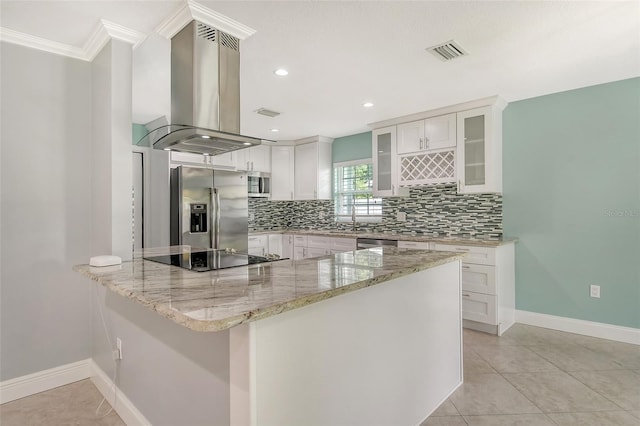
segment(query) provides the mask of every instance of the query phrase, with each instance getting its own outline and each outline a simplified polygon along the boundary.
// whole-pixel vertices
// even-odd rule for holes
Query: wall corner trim
[[[89,360],[91,375],[91,379],[94,384],[124,422],[125,424],[130,425],[151,426],[151,423],[146,418],[118,387],[109,376],[91,359]],[[116,399],[114,401],[114,395]]]
[[[535,326],[594,337],[638,345],[640,345],[640,329],[589,321],[551,315],[520,310],[516,310],[515,318],[517,323]]]
[[[61,386],[85,379],[91,377],[91,359],[84,360],[60,366],[34,373],[1,382],[0,383],[0,405],[8,402]]]

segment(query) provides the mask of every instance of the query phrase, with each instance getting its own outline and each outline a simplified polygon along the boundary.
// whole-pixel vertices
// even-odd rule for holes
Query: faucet
[[[356,211],[355,204],[353,204],[352,207],[351,217],[352,221],[352,228],[353,232],[356,232],[356,228],[357,224],[356,219]]]

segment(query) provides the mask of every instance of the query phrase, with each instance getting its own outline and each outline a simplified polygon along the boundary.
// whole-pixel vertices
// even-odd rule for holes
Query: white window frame
[[[373,164],[372,158],[366,158],[364,159],[333,163],[333,171],[332,169],[333,176],[332,183],[335,183],[335,178],[336,168],[367,164]],[[336,210],[334,213],[336,222],[352,222],[352,219],[351,215],[337,215],[338,198],[338,194],[342,194],[336,191],[335,185],[333,185],[333,197]],[[382,214],[378,215],[356,215],[356,222],[382,222]],[[381,198],[379,197],[373,197],[373,190],[371,190],[371,194],[372,198]]]

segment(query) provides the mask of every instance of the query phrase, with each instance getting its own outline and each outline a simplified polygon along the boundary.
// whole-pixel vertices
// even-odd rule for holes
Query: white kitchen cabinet
[[[275,201],[288,201],[294,199],[294,146],[273,146],[271,149],[271,195],[270,200]]]
[[[500,193],[502,189],[502,123],[501,119],[502,109],[500,105],[494,105],[461,112],[457,113],[457,129],[456,170],[459,193],[482,193],[495,192]]]
[[[302,247],[294,246],[294,252],[293,250],[294,255],[293,259],[296,260],[301,260],[307,258],[307,249],[306,247]]]
[[[404,241],[398,241],[398,248],[417,249],[425,249],[427,250],[432,249],[432,243],[428,242],[405,241]]]
[[[479,323],[492,325],[497,324],[498,320],[497,315],[497,299],[495,295],[489,295],[462,290],[462,301],[463,319],[467,321],[474,321]]]
[[[171,151],[170,154],[170,160],[172,163],[191,164],[202,166],[207,165],[207,157],[201,154],[187,153],[183,152]]]
[[[171,151],[170,159],[171,163],[176,164],[194,165],[196,166],[231,170],[235,170],[236,166],[235,161],[235,152],[229,152],[225,154],[213,156],[183,152]]]
[[[307,254],[307,235],[293,235],[293,260],[300,260],[308,257]]]
[[[293,259],[294,257],[294,248],[293,235],[289,234],[283,234],[282,237],[282,256],[280,257],[287,259]]]
[[[330,250],[331,254],[339,253],[341,252],[352,251],[357,249],[357,241],[355,238],[333,237],[330,242]]]
[[[283,234],[268,234],[268,249],[267,253],[271,255],[276,255],[283,259]]]
[[[356,250],[356,239],[347,237],[329,237],[312,234],[302,235],[298,234],[293,236],[294,254],[294,260],[324,256],[341,252]]]
[[[434,250],[453,251],[467,254],[462,260],[461,275],[463,292],[462,297],[463,323],[465,327],[500,335],[510,327],[515,321],[515,276],[514,243],[506,243],[496,247],[457,245],[435,243]]]
[[[396,138],[396,125],[373,130],[372,135],[373,171],[373,194],[375,197],[394,196],[401,196],[408,195],[408,188],[400,188],[398,181],[398,168]]]
[[[248,254],[258,256],[265,256],[269,251],[269,237],[266,233],[262,235],[250,235],[248,238]]]
[[[236,170],[236,152],[232,151],[224,154],[213,156],[207,156],[210,165],[216,168],[229,169]]]
[[[331,184],[332,164],[331,153],[331,147],[332,139],[319,136],[298,141],[296,141],[295,152],[294,183],[294,200],[301,200],[331,199],[332,195]]]
[[[307,242],[307,250],[309,258],[323,256],[331,254],[331,238],[313,235],[308,235]]]
[[[397,125],[397,153],[401,154],[416,153],[447,148],[454,149],[456,145],[456,113],[444,115]]]
[[[264,144],[248,148],[235,151],[236,155],[236,164],[238,170],[271,173],[271,146]]]

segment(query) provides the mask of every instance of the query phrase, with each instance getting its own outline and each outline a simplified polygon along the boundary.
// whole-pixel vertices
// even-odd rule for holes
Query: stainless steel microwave
[[[248,197],[270,197],[271,187],[271,176],[269,173],[257,172],[249,172],[247,177],[248,187]]]

